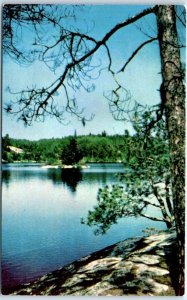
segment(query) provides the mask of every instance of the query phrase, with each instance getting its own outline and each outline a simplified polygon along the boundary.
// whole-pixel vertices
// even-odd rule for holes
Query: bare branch
[[[164,200],[163,200],[161,195],[160,194],[159,190],[159,186],[154,184],[153,180],[151,179],[150,179],[153,191],[154,194],[158,201],[159,202],[162,214],[165,220],[167,220],[171,217],[168,214],[166,204]]]
[[[140,213],[140,216],[147,218],[153,221],[157,221],[161,222],[166,221],[162,218],[155,217],[142,213]]]
[[[185,7],[182,7],[181,12],[176,9],[175,8],[175,13],[177,18],[184,27],[186,28],[186,14]]]
[[[155,41],[159,38],[157,37],[155,38],[153,38],[148,40],[143,43],[135,50],[127,61],[124,65],[117,73],[124,72],[124,71],[126,67],[132,60],[141,49],[146,45],[153,42],[154,41]]]
[[[145,206],[149,205],[159,208],[160,208],[160,205],[152,202],[146,199],[143,200],[143,202],[147,205]]]
[[[18,93],[21,97],[16,103],[16,105],[21,107],[14,113],[11,106],[11,109],[6,107],[6,111],[12,114],[21,114],[19,118],[24,119],[25,123],[30,125],[33,120],[37,120],[45,117],[45,115],[55,115],[59,121],[60,118],[64,119],[63,115],[65,111],[75,115],[81,120],[90,120],[82,116],[83,109],[79,110],[75,102],[75,99],[69,96],[68,86],[75,92],[82,87],[88,91],[91,91],[94,87],[93,85],[85,87],[84,82],[88,80],[93,79],[90,74],[96,66],[91,66],[91,60],[94,53],[103,46],[106,49],[109,60],[109,64],[108,69],[115,79],[115,74],[111,69],[112,61],[109,49],[106,43],[117,31],[135,22],[148,14],[155,12],[155,7],[147,9],[136,15],[113,27],[100,41],[96,41],[94,38],[90,37],[83,33],[71,31],[63,28],[60,23],[61,17],[57,18],[51,16],[42,11],[41,20],[36,19],[36,23],[45,20],[51,23],[61,31],[59,37],[53,37],[51,45],[45,45],[35,40],[35,46],[40,46],[39,53],[43,52],[40,59],[53,71],[58,66],[65,62],[64,71],[51,85],[43,89],[32,89]],[[63,105],[61,108],[55,104],[54,96],[55,96],[60,88],[63,88],[65,93],[65,100]],[[127,105],[127,109],[122,112],[124,113],[130,111],[130,94],[118,84],[117,90],[112,92],[117,95],[118,90],[124,91]],[[36,17],[39,17],[41,11],[38,11]],[[29,17],[26,13],[25,18],[26,16],[25,22]],[[56,53],[52,51],[56,49]],[[36,55],[36,50],[33,55]],[[39,8],[42,9],[43,5]]]

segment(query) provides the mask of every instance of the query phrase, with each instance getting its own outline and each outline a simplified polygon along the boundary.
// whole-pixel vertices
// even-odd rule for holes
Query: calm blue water
[[[87,226],[80,223],[80,218],[86,216],[89,209],[92,209],[96,202],[98,188],[118,181],[115,173],[124,172],[123,166],[119,164],[92,164],[89,169],[86,169],[80,172],[71,170],[49,169],[43,169],[40,165],[30,164],[23,165],[9,164],[3,166],[2,197],[2,280],[4,289],[23,283],[29,282],[46,273],[61,267],[83,256],[124,239],[143,234],[142,230],[148,227],[156,227],[160,229],[165,229],[165,224],[154,222],[144,218],[128,218],[119,220],[118,224],[112,226],[106,235],[100,236],[95,236],[92,229]]]

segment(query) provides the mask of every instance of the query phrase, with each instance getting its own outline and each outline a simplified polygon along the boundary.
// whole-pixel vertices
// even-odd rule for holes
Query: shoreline
[[[90,166],[84,165],[78,165],[80,166],[74,165],[42,165],[41,168],[48,169],[59,169],[57,168],[62,169],[85,169],[90,168]]]
[[[46,295],[99,296],[145,295],[149,296],[170,295],[175,295],[174,286],[176,275],[175,257],[176,253],[176,234],[174,230],[166,230],[159,233],[150,235],[145,237],[140,237],[127,239],[90,254],[63,267],[48,274],[44,275],[30,283],[24,284],[3,292],[3,295]]]
[[[85,163],[81,165],[82,164],[74,165],[63,165],[59,163],[50,164],[44,161],[26,161],[16,161],[10,162],[3,160],[2,159],[1,163],[6,165],[7,164],[40,164],[47,167],[56,167],[63,168],[61,167],[68,168],[80,168],[78,167],[86,168],[84,167],[89,168],[89,165],[96,164],[119,164],[124,165],[124,162],[120,161],[97,161],[95,162],[91,161],[85,162]]]

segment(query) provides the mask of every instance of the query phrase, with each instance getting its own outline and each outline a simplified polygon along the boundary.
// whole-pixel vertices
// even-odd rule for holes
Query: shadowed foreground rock
[[[176,238],[175,231],[167,231],[142,238],[130,239],[123,241],[87,256],[47,275],[43,276],[32,283],[23,285],[15,290],[11,295],[49,295],[100,296],[144,295],[175,295],[174,289],[175,287],[176,270],[175,266],[176,258]]]

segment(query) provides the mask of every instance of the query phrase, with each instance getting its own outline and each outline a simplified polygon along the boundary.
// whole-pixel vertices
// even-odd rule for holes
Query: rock
[[[44,276],[29,284],[21,286],[15,289],[12,295],[59,295],[88,296],[112,296],[135,295],[175,295],[173,284],[176,273],[175,264],[175,253],[176,237],[174,229],[157,234],[142,238],[131,239],[123,241],[91,254],[60,269]]]

